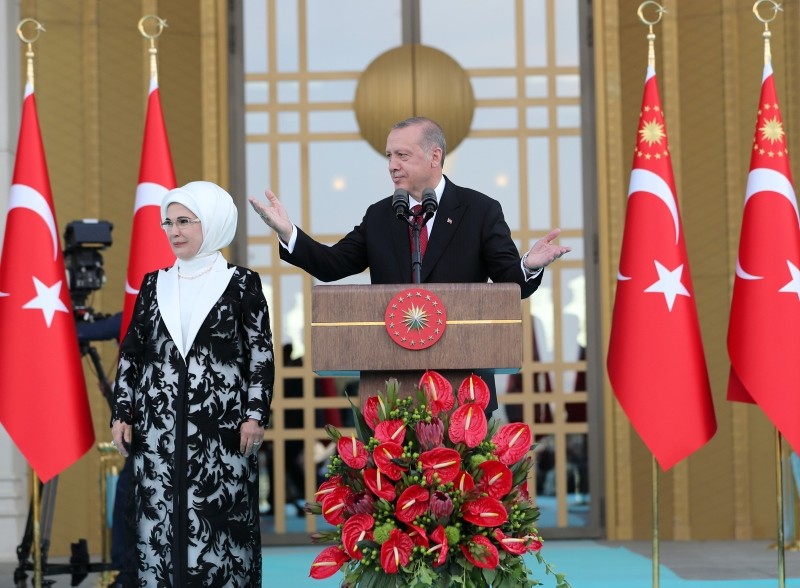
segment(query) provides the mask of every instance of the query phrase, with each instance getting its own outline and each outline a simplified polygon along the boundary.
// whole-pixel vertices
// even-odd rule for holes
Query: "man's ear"
[[[436,148],[432,151],[431,158],[431,168],[441,167],[441,162],[442,152],[441,148]]]

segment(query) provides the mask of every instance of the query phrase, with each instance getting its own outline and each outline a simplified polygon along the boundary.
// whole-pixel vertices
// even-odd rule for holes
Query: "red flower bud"
[[[363,491],[349,495],[348,494],[346,510],[351,514],[360,514],[371,515],[374,511],[374,500],[369,492]]]
[[[448,518],[453,512],[453,503],[449,496],[445,492],[437,491],[432,494],[429,505],[431,514],[438,519]]]
[[[427,451],[441,446],[444,436],[444,426],[442,421],[437,417],[433,417],[430,423],[423,422],[419,422],[416,427],[416,432],[418,440],[423,451]]]

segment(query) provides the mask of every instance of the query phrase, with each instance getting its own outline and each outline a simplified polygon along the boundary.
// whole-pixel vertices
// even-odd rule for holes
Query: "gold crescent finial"
[[[652,26],[660,22],[663,16],[667,12],[663,7],[663,6],[654,0],[647,0],[641,3],[637,11],[637,14],[642,23],[652,28]],[[654,6],[656,15],[653,20],[648,20],[644,14],[645,7]]]
[[[20,21],[16,29],[16,32],[21,41],[29,45],[37,41],[41,33],[42,32],[46,32],[44,26],[36,20],[32,18],[26,18]],[[33,36],[29,37],[26,37],[23,31],[23,27],[27,24],[33,24]]]
[[[150,46],[148,50],[150,55],[150,60],[151,78],[157,81],[157,49],[155,45],[155,40],[162,34],[164,29],[168,26],[167,21],[156,15],[146,15],[138,21],[138,28],[142,36],[149,40]],[[148,33],[145,25],[149,22],[155,22],[156,31],[152,33]]]
[[[753,6],[753,12],[756,19],[768,26],[768,24],[777,18],[777,13],[783,10],[782,6],[774,0],[757,0]],[[771,18],[762,17],[759,11],[762,4],[768,4],[772,6],[773,13]]]
[[[637,14],[642,23],[649,27],[649,32],[647,36],[648,44],[648,67],[655,67],[655,56],[654,43],[656,36],[653,30],[653,26],[661,21],[663,15],[667,12],[662,5],[654,0],[646,0],[639,5]],[[652,19],[647,19],[644,14],[644,9],[650,6],[655,7],[655,17]]]
[[[771,49],[770,44],[771,32],[769,29],[769,24],[777,18],[777,13],[783,10],[780,4],[774,0],[756,0],[753,6],[753,12],[756,19],[764,24],[764,30],[762,34],[764,41],[764,60],[765,66],[771,62]],[[760,8],[764,3],[773,5],[772,6],[773,13],[771,18],[762,17],[759,11]]]
[[[25,18],[19,22],[16,32],[22,42],[27,43],[26,60],[27,64],[26,72],[27,82],[33,89],[34,81],[34,66],[33,62],[34,54],[32,44],[37,41],[41,33],[46,31],[40,22],[32,18]],[[26,37],[22,28],[29,24],[33,26],[33,34]]]
[[[155,15],[146,15],[140,19],[138,23],[138,29],[142,36],[152,41],[160,36],[165,28],[168,26],[167,21]],[[156,32],[150,33],[146,32],[146,24],[151,21],[154,22],[157,29]]]

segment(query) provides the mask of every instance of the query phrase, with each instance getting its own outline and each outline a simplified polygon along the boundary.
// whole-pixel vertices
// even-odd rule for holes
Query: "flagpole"
[[[659,527],[659,474],[658,465],[654,455],[652,458],[652,514],[653,518],[652,545],[652,570],[653,580],[652,584],[653,588],[659,588],[659,583],[660,577],[659,572],[660,568]]]
[[[31,469],[33,520],[32,525],[33,529],[34,575],[34,588],[42,588],[42,563],[40,517],[40,495],[39,478],[35,471]],[[33,44],[45,30],[41,23],[31,18],[25,18],[18,23],[16,32],[21,41],[27,44],[26,57],[26,81],[32,90],[34,86],[34,59]],[[22,29],[27,25],[31,25],[33,30],[31,36],[26,36]]]
[[[777,492],[777,541],[778,563],[778,588],[785,588],[785,548],[784,525],[784,511],[782,443],[781,433],[776,426],[775,431],[775,461]],[[762,34],[764,41],[764,66],[771,65],[771,50],[770,43],[771,33],[768,26],[777,16],[778,12],[782,10],[781,5],[774,0],[757,0],[753,6],[753,12],[756,19],[764,24],[764,30]],[[764,17],[760,14],[759,10],[763,4],[769,4],[773,11],[772,17]]]
[[[659,588],[660,582],[660,554],[659,531],[659,467],[654,454],[652,460],[652,588]],[[642,23],[649,27],[647,38],[648,44],[648,68],[655,68],[655,54],[654,43],[656,36],[653,29],[654,25],[660,22],[666,10],[657,2],[653,0],[647,0],[639,5],[637,14]],[[655,10],[655,15],[651,20],[644,15],[644,10],[652,6]]]
[[[777,513],[778,517],[777,530],[778,544],[777,542],[778,560],[778,584],[779,588],[785,588],[785,552],[784,529],[783,516],[784,518],[783,499],[783,479],[782,456],[782,441],[780,431],[775,427],[775,445],[776,467],[777,501]]]

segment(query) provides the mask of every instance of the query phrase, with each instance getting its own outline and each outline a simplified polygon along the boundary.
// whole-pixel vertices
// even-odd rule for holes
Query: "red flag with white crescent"
[[[33,90],[29,83],[25,93],[15,166],[10,193],[0,269],[0,411],[0,421],[39,478],[46,482],[70,466],[90,449],[95,439],[60,240]]]
[[[157,80],[152,78],[150,87],[138,184],[136,194],[123,312],[120,341],[125,337],[141,283],[146,273],[172,265],[175,259],[164,232],[160,226],[160,203],[165,193],[177,186],[161,104]]]
[[[627,208],[607,361],[608,373],[615,395],[634,428],[663,469],[668,469],[704,445],[716,432],[716,423],[678,203],[664,118],[654,68],[650,66],[646,80],[628,195]]]
[[[731,366],[728,389],[728,400],[757,403],[796,452],[800,450],[800,395],[796,392],[800,379],[800,244],[800,217],[789,162],[785,131],[775,89],[773,72],[770,64],[765,64],[745,198],[727,342]]]

